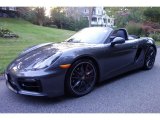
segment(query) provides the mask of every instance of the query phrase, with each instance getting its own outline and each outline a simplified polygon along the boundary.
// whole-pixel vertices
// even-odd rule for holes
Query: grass
[[[160,41],[156,41],[156,45],[159,46],[160,46]]]
[[[74,31],[63,30],[54,28],[51,28],[34,25],[26,21],[18,19],[2,18],[0,18],[0,27],[4,27],[19,35],[19,38],[11,39],[6,39],[0,38],[0,73],[3,73],[8,64],[24,49],[27,47],[42,43],[49,42],[58,42],[63,41],[74,33]]]

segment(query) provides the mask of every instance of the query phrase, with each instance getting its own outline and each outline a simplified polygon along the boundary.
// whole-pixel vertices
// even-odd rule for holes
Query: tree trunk
[[[42,26],[43,26],[43,21],[42,20],[38,20],[39,25]]]
[[[91,27],[91,24],[93,12],[93,7],[89,7],[89,27]]]

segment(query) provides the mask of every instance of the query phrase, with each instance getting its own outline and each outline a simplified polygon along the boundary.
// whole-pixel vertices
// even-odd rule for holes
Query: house
[[[14,18],[17,17],[17,11],[16,7],[0,7],[0,17],[10,17]]]
[[[96,26],[110,26],[110,27],[114,26],[114,18],[112,18],[107,15],[105,9],[104,11],[104,7],[97,7],[93,8],[92,18],[91,25]]]
[[[104,11],[104,7],[93,7],[92,11],[92,15],[91,26],[110,26],[110,27],[114,26],[114,18],[110,17],[107,15],[105,9]],[[73,17],[75,19],[80,19],[80,17],[83,17],[88,19],[89,21],[90,8],[88,7],[69,7],[65,8],[65,10],[66,16],[71,17]]]

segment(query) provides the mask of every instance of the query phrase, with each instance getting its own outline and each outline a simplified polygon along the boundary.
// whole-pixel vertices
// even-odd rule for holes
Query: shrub
[[[126,27],[127,30],[129,34],[131,34],[139,36],[143,34],[143,30],[142,29],[141,24],[133,22],[129,22]]]
[[[5,28],[0,28],[0,37],[7,38],[14,38],[12,37],[18,38],[19,36],[11,32],[9,29]]]
[[[155,29],[151,26],[148,24],[143,24],[145,23],[141,24],[142,23],[129,22],[126,27],[129,33],[129,34],[133,34],[139,36],[149,36],[150,34],[157,33],[159,32],[160,34],[160,29]]]
[[[11,31],[8,29],[4,28],[0,28],[0,37],[3,37],[4,34],[9,34]]]
[[[88,19],[82,18],[81,19],[77,21],[75,28],[76,32],[77,31],[83,28],[88,27],[89,23]]]
[[[160,41],[160,33],[153,33],[148,36],[152,38],[156,41]]]
[[[160,29],[160,24],[155,22],[150,21],[147,21],[143,22],[143,25],[148,26],[150,26],[154,29]]]
[[[142,25],[142,34],[146,35],[144,36],[149,36],[149,34],[154,33],[154,29],[150,26],[144,25]]]

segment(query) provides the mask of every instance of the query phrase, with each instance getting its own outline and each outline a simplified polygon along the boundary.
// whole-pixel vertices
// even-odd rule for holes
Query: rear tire
[[[144,64],[143,68],[147,70],[153,69],[152,68],[154,65],[156,55],[156,51],[154,47],[153,46],[149,46],[146,53],[145,57]]]
[[[97,70],[95,64],[90,60],[86,59],[82,59],[80,60],[76,60],[78,61],[74,62],[70,68],[67,73],[66,80],[66,88],[68,93],[73,96],[78,97],[85,95],[92,91],[95,85],[97,77]]]

